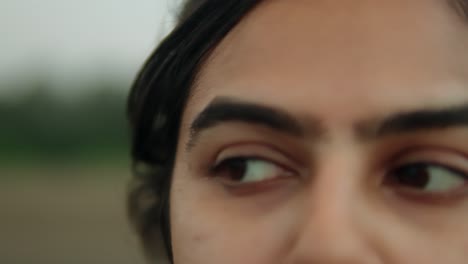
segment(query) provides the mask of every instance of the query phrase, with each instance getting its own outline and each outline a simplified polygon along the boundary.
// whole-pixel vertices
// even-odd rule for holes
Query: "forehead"
[[[412,103],[415,96],[423,97],[422,101],[437,104],[441,99],[453,100],[466,93],[467,68],[468,27],[445,0],[341,0],[299,0],[289,1],[273,0],[264,1],[239,24],[218,46],[201,71],[199,81],[193,92],[193,96],[188,105],[190,112],[196,112],[217,95],[241,97],[248,99],[268,101],[274,104],[280,102],[295,107],[310,105],[312,97],[315,104],[319,103],[346,105],[346,101],[369,98],[368,103],[384,106],[398,101]]]

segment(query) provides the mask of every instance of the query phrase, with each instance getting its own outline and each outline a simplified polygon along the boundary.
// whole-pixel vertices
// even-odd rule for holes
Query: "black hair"
[[[185,2],[179,17],[179,21],[175,28],[160,44],[147,61],[135,80],[128,99],[128,114],[130,125],[132,141],[133,178],[128,199],[129,215],[141,238],[147,254],[152,259],[154,247],[162,236],[167,255],[172,260],[171,240],[169,214],[169,196],[172,172],[175,156],[181,118],[184,107],[200,68],[211,52],[235,25],[251,10],[255,7],[259,0],[190,0]]]
[[[207,58],[220,41],[230,32],[233,27],[258,4],[261,0],[187,0],[183,5],[175,28],[160,44],[147,61],[138,75],[133,85],[128,101],[128,115],[130,123],[132,140],[133,180],[128,200],[129,215],[141,238],[147,254],[151,258],[154,252],[154,246],[162,237],[167,255],[172,260],[171,240],[169,214],[169,197],[172,171],[174,163],[181,118],[186,102],[200,69]],[[450,2],[465,19],[468,15],[468,0],[450,0]]]

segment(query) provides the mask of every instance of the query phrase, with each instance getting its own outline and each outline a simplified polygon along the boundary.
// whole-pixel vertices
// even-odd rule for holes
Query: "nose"
[[[340,171],[340,167],[335,167],[327,172],[323,172],[318,175],[312,187],[305,191],[301,200],[300,223],[292,247],[289,263],[296,264],[317,263],[338,264],[342,263],[351,264],[375,264],[382,263],[370,240],[372,236],[368,226],[365,219],[372,219],[365,208],[365,198],[359,193],[355,178],[347,172]]]

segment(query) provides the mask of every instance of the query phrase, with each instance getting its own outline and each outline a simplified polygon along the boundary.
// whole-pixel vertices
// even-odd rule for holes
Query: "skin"
[[[174,262],[178,264],[204,264],[343,263],[465,263],[468,258],[468,180],[462,179],[455,196],[453,189],[432,193],[423,190],[386,182],[389,172],[399,165],[414,162],[435,162],[468,173],[468,127],[460,126],[443,129],[428,129],[362,139],[356,135],[356,127],[405,111],[445,108],[468,103],[468,28],[465,21],[443,0],[424,0],[288,1],[272,0],[263,2],[240,23],[218,46],[203,68],[184,112],[172,182],[170,215]],[[221,122],[200,132],[192,146],[187,148],[191,124],[210,103],[220,97],[271,107],[286,112],[299,122],[304,129],[304,134],[294,135],[265,126],[241,121]],[[253,156],[261,158],[264,165],[274,172],[274,177],[253,183],[239,183],[229,178],[229,169],[214,173],[209,169],[222,159],[237,156]],[[317,123],[321,132],[317,135]]]

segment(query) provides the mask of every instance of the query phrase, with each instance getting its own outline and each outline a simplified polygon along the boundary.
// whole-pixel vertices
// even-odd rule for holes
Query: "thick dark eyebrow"
[[[305,135],[306,130],[297,119],[293,118],[288,112],[281,109],[254,103],[241,101],[231,98],[221,97],[213,100],[195,119],[192,123],[190,129],[190,138],[186,145],[187,150],[191,149],[200,133],[205,130],[226,122],[231,122],[238,121],[258,125],[266,126],[274,130],[294,136],[301,137]],[[425,131],[438,130],[457,127],[468,126],[468,104],[463,105],[433,109],[429,108],[397,113],[386,117],[382,119],[375,119],[368,121],[357,122],[354,129],[358,138],[362,140],[371,140],[384,137]],[[325,133],[319,120],[310,120],[307,125],[312,127],[316,136],[324,135]]]
[[[468,1],[466,0],[448,0],[449,4],[461,17],[465,22],[468,22]]]
[[[258,125],[262,125],[283,133],[299,137],[304,135],[304,130],[299,121],[295,119],[288,113],[280,109],[254,103],[246,102],[225,97],[220,97],[213,100],[195,119],[192,123],[190,129],[190,138],[187,144],[187,149],[190,149],[194,144],[197,138],[202,131],[213,127],[225,122],[231,122],[238,121]]]
[[[425,109],[398,113],[387,117],[380,121],[375,122],[363,122],[357,126],[356,130],[360,138],[371,138],[382,137],[400,134],[424,131],[429,130],[440,130],[455,127],[464,126],[468,126],[468,104],[464,105],[446,108],[434,109]]]

